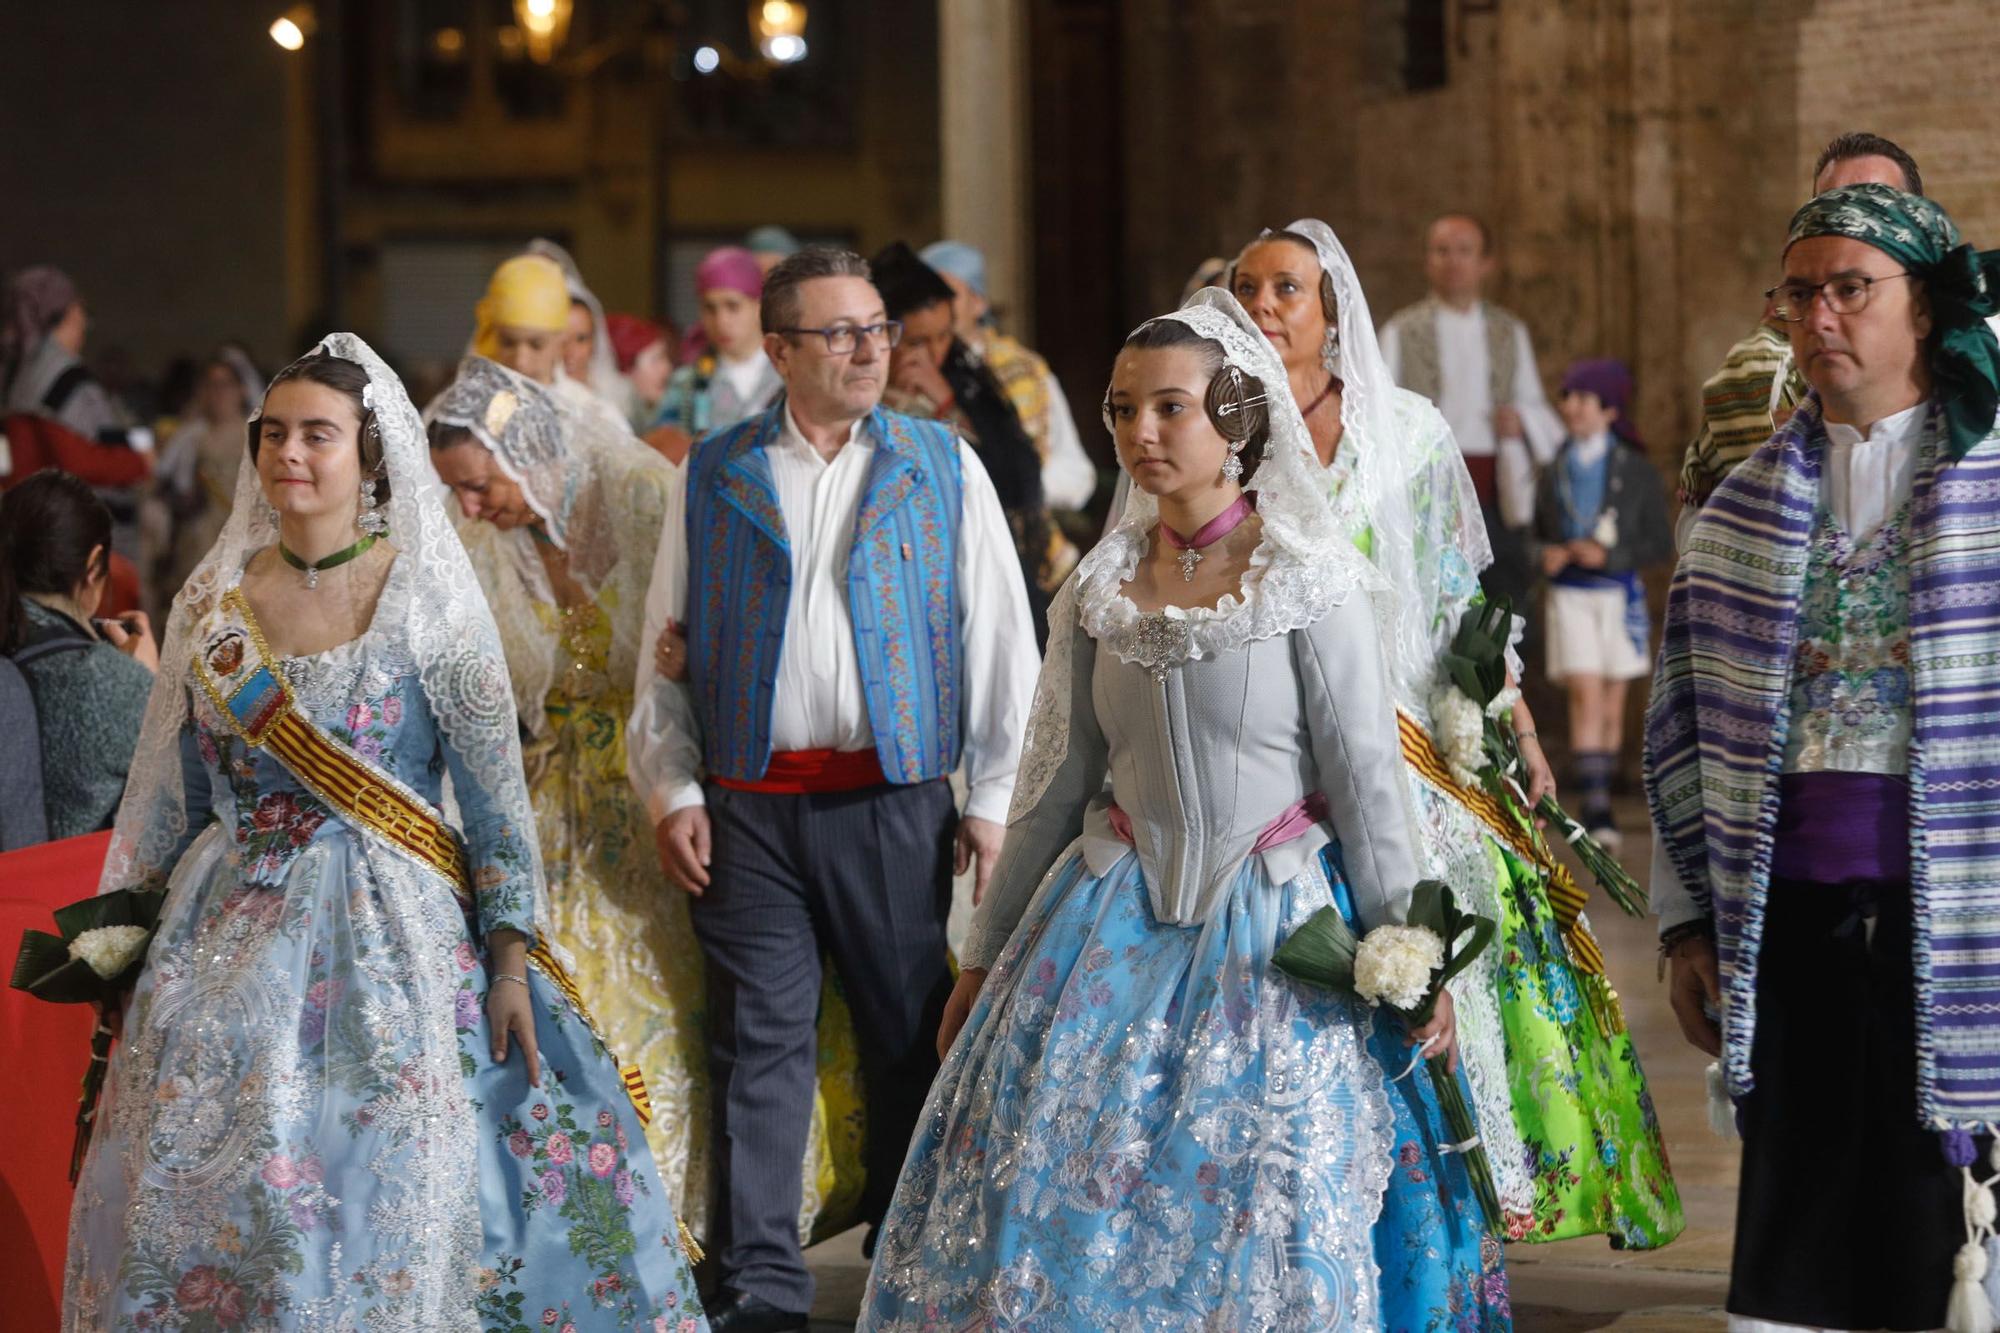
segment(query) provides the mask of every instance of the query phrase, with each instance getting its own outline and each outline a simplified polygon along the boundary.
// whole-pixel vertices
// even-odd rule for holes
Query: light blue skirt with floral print
[[[1453,1139],[1444,1122],[1427,1068],[1399,1078],[1413,1054],[1401,1021],[1378,1010],[1368,1045],[1389,1076],[1388,1088],[1394,1124],[1393,1163],[1374,1237],[1383,1328],[1396,1333],[1504,1333],[1511,1328],[1511,1299],[1499,1239],[1485,1231],[1477,1202],[1462,1160],[1439,1150]],[[1335,880],[1335,902],[1352,926],[1356,923],[1347,884]],[[1336,847],[1323,854],[1328,872],[1340,874]]]
[[[1074,1330],[1298,1330],[1505,1327],[1403,1319],[1415,1301],[1450,1300],[1447,1287],[1405,1293],[1403,1273],[1480,1256],[1478,1228],[1449,1233],[1458,1205],[1440,1201],[1434,1141],[1404,1107],[1429,1087],[1416,1078],[1385,1089],[1384,1063],[1408,1064],[1408,1048],[1351,1001],[1283,978],[1268,963],[1276,944],[1334,895],[1320,862],[1286,885],[1271,885],[1257,860],[1247,861],[1211,919],[1199,926],[1162,925],[1153,916],[1137,858],[1129,854],[1099,878],[1073,853],[1060,862],[994,968],[936,1083],[881,1234],[859,1328],[895,1333],[989,1327],[1040,1333]],[[1377,1256],[1396,1263],[1392,1285]],[[1417,1160],[1397,1159],[1413,1143]]]
[[[110,1070],[108,1097],[77,1193],[71,1229],[65,1324],[71,1330],[387,1329],[688,1333],[707,1329],[677,1228],[616,1065],[551,978],[533,967],[528,975],[543,1077],[532,1087],[520,1051],[493,1063],[483,1000],[491,975],[448,889],[306,803],[271,828],[292,846],[270,874],[211,829],[182,860]]]

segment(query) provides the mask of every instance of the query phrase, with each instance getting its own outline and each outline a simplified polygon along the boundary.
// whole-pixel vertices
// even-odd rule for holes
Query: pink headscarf
[[[762,272],[751,252],[741,247],[722,247],[710,252],[697,267],[695,277],[696,290],[699,295],[718,289],[736,291],[754,300],[761,298],[763,282]]]

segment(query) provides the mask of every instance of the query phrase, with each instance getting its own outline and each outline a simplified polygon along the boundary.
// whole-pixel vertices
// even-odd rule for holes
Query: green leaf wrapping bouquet
[[[1496,929],[1493,920],[1461,911],[1448,885],[1428,879],[1415,886],[1405,924],[1379,926],[1358,938],[1335,907],[1323,906],[1281,944],[1273,955],[1273,965],[1297,981],[1356,996],[1371,1006],[1386,1005],[1401,1014],[1409,1028],[1422,1027],[1434,1018],[1439,993],[1491,943]],[[1456,1075],[1431,1062],[1430,1077],[1453,1141],[1441,1150],[1462,1155],[1488,1231],[1499,1235],[1503,1218],[1489,1161],[1480,1140],[1477,1121]]]
[[[88,1003],[110,1011],[120,1007],[143,969],[165,895],[162,890],[120,890],[88,898],[59,909],[53,914],[57,932],[25,931],[10,984],[14,988],[51,1003]],[[74,1184],[90,1139],[97,1105],[108,1066],[113,1033],[101,1016],[92,1037],[91,1058],[84,1077],[69,1175]]]

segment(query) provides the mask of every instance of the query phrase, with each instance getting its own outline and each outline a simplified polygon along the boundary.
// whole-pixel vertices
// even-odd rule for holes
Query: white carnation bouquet
[[[101,1015],[92,1037],[91,1058],[83,1082],[70,1173],[74,1184],[90,1139],[96,1105],[105,1078],[113,1035],[101,1012],[123,1005],[126,994],[136,983],[155,932],[164,892],[156,890],[121,890],[89,897],[54,911],[57,934],[31,930],[24,932],[10,986],[52,1003],[93,1003]]]
[[[1352,994],[1372,1006],[1386,1006],[1400,1014],[1411,1029],[1429,1024],[1444,986],[1491,943],[1496,930],[1493,920],[1461,911],[1448,885],[1427,879],[1415,887],[1404,924],[1378,926],[1359,939],[1335,907],[1322,907],[1274,951],[1273,965],[1296,980]],[[1476,1117],[1455,1072],[1431,1061],[1430,1074],[1441,1112],[1455,1141],[1442,1149],[1462,1155],[1489,1233],[1499,1234],[1502,1216],[1490,1164],[1480,1140]]]

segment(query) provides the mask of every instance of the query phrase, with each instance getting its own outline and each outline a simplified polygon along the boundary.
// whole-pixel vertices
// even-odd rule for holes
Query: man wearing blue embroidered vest
[[[1646,734],[1646,784],[1659,841],[1653,889],[1677,1017],[1691,1042],[1720,1058],[1744,1142],[1729,1309],[1740,1326],[1992,1330],[1985,1291],[1994,1176],[1975,1138],[2000,1117],[2000,707],[2000,345],[1986,322],[2000,293],[2000,254],[1974,252],[1934,201],[1871,182],[1821,193],[1794,216],[1774,304],[1811,391],[1783,428],[1720,483],[1693,528],[1671,590]]]
[[[770,270],[761,297],[766,350],[787,391],[769,411],[697,442],[670,500],[648,605],[646,645],[673,619],[685,625],[686,683],[659,677],[645,652],[628,733],[631,779],[650,807],[667,873],[686,892],[708,970],[720,1205],[715,1248],[722,1287],[709,1309],[717,1333],[804,1329],[814,1287],[800,1251],[800,1166],[813,1110],[816,1011],[824,950],[842,978],[862,1047],[868,1123],[864,1217],[880,1221],[938,1061],[934,1038],[951,984],[944,939],[952,873],[976,861],[980,889],[999,850],[1037,666],[1023,582],[1006,519],[979,459],[945,427],[880,409],[891,348],[900,336],[858,255],[810,246]],[[969,798],[960,819],[947,780],[963,758]]]

